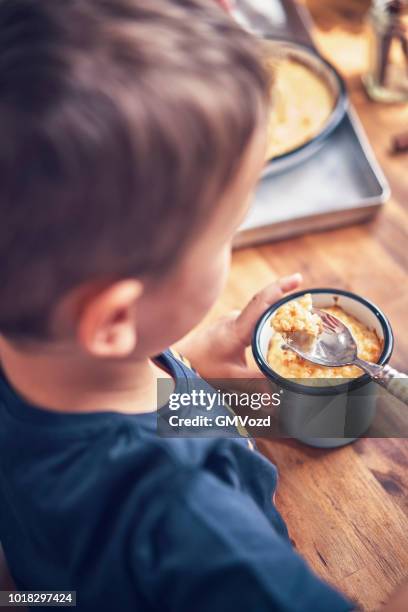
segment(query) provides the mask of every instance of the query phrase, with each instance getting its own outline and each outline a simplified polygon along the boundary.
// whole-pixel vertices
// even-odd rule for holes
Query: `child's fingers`
[[[216,1],[222,8],[228,12],[230,12],[232,8],[232,0],[216,0]]]
[[[299,286],[303,281],[302,275],[300,273],[296,273],[289,276],[283,278],[277,281],[277,283],[282,291],[282,292],[286,293],[295,289],[299,287]]]
[[[247,306],[245,307],[235,321],[235,326],[236,332],[240,341],[244,346],[248,346],[251,342],[252,335],[254,327],[265,310],[282,297],[284,293],[291,291],[297,288],[303,280],[301,274],[297,273],[283,278],[268,286],[254,296]]]

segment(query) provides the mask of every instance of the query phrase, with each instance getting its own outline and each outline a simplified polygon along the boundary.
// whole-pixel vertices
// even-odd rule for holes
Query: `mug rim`
[[[366,373],[346,383],[327,386],[309,386],[294,382],[281,376],[270,367],[260,348],[260,338],[263,328],[274,312],[282,305],[306,294],[327,294],[345,296],[361,303],[372,312],[380,323],[383,331],[383,350],[377,363],[381,365],[387,364],[391,356],[394,346],[394,337],[391,325],[387,317],[379,307],[369,300],[351,291],[324,287],[299,291],[286,295],[267,309],[260,318],[256,324],[252,339],[252,352],[258,366],[265,376],[281,387],[299,393],[309,395],[335,395],[348,392],[362,387],[372,381]]]

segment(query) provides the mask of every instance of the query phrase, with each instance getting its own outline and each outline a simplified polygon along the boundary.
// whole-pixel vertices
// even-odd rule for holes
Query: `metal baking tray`
[[[356,114],[350,104],[345,118],[334,133],[329,136],[321,149],[310,158],[293,168],[263,179],[259,183],[250,212],[239,230],[234,242],[236,248],[263,242],[283,239],[298,235],[364,221],[374,215],[389,197],[390,192],[388,184],[377,162]],[[304,8],[297,5],[291,0],[236,0],[236,17],[242,25],[259,35],[270,35],[313,46],[309,32],[310,18]]]

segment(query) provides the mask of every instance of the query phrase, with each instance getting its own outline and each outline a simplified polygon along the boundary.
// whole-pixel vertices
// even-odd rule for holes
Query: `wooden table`
[[[356,443],[338,450],[316,450],[293,441],[260,441],[261,450],[279,467],[280,475],[277,505],[288,524],[291,536],[298,550],[308,561],[317,573],[358,601],[365,610],[375,610],[408,575],[408,442],[404,439],[361,439]],[[380,214],[367,224],[303,237],[235,252],[227,288],[211,314],[210,318],[244,305],[254,293],[277,277],[297,271],[304,273],[305,287],[330,286],[353,290],[377,302],[390,318],[397,339],[392,363],[403,370],[408,370],[408,153],[397,157],[389,154],[391,135],[408,128],[408,106],[381,106],[368,101],[361,87],[359,75],[366,65],[366,39],[337,30],[329,33],[317,32],[315,37],[322,51],[334,62],[347,78],[352,99],[392,189],[392,197]]]

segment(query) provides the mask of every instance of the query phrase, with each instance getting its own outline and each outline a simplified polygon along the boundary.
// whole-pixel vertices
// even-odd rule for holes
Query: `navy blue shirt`
[[[85,414],[61,414],[29,405],[12,388],[4,377],[0,375],[0,538],[18,590],[76,590],[78,611],[165,612],[225,612],[272,611],[331,612],[351,610],[354,606],[341,595],[315,576],[291,546],[285,525],[271,500],[277,484],[277,469],[255,450],[246,438],[169,438],[157,436],[157,413],[130,415],[112,412]],[[169,352],[160,358],[177,380],[195,375]]]

